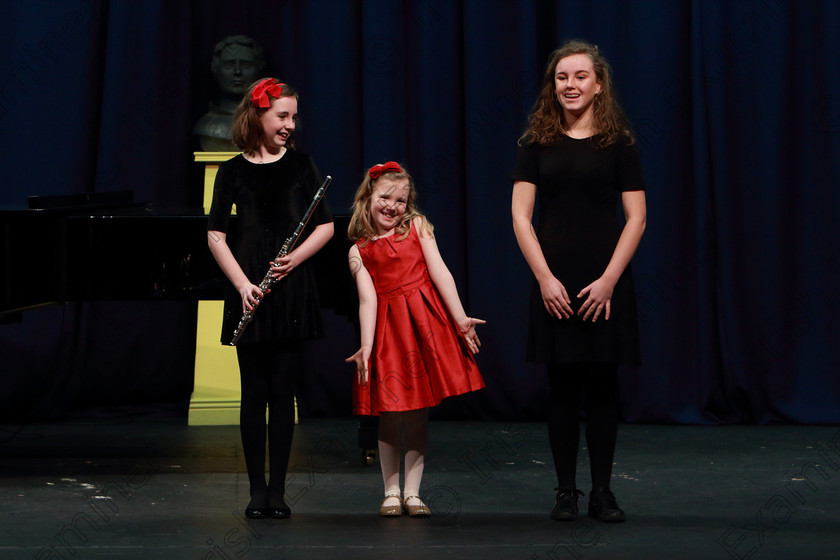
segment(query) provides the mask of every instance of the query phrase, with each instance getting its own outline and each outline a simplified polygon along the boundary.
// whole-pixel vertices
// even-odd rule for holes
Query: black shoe
[[[578,509],[578,499],[585,494],[581,491],[573,488],[571,489],[556,489],[557,493],[555,505],[551,513],[551,519],[558,521],[572,521],[577,519]]]
[[[261,519],[269,516],[268,500],[263,493],[251,494],[251,498],[245,509],[245,516],[250,519]]]
[[[250,519],[261,519],[265,518],[269,516],[269,508],[263,507],[252,507],[250,504],[245,510],[245,516]]]
[[[624,522],[626,518],[624,511],[618,505],[614,494],[608,489],[600,489],[590,493],[588,515],[597,519],[603,522]]]
[[[284,499],[280,499],[280,505],[273,505],[269,506],[268,511],[268,516],[274,519],[286,519],[290,517],[291,513],[291,509],[286,503]]]

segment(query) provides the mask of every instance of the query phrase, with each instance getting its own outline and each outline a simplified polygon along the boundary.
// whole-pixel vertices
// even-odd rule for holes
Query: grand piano
[[[134,203],[131,192],[119,192],[29,197],[27,209],[0,211],[0,261],[4,273],[0,277],[0,318],[8,322],[25,310],[41,306],[76,301],[181,299],[222,299],[226,280],[209,251],[206,238],[207,216],[199,209],[180,211],[156,209],[150,205]],[[355,316],[355,292],[346,262],[348,243],[345,234],[350,216],[335,216],[336,235],[314,258],[322,305],[350,318]]]

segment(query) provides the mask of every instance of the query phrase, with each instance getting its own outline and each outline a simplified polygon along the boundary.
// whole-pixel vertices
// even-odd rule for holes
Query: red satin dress
[[[378,303],[374,342],[371,357],[371,375],[367,385],[353,384],[354,415],[379,415],[383,412],[414,410],[438,405],[444,398],[463,394],[483,388],[484,382],[472,355],[460,342],[457,327],[448,313],[439,293],[430,278],[416,229],[413,224],[406,239],[397,234],[371,241],[357,240],[362,260],[372,279],[378,298]]]

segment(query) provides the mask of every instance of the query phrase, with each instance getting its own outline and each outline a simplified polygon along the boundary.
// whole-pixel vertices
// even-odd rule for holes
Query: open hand
[[[487,321],[469,317],[458,323],[458,331],[469,351],[473,354],[477,354],[481,345],[475,329],[476,325],[485,324]]]
[[[364,346],[351,356],[345,359],[345,362],[354,363],[356,367],[356,380],[359,385],[367,385],[369,378],[369,365],[371,349]]]
[[[540,283],[541,294],[545,309],[551,316],[560,319],[571,317],[574,313],[570,305],[571,301],[563,284],[556,277],[553,277]]]
[[[584,321],[592,320],[594,324],[601,315],[603,311],[604,320],[609,320],[610,314],[611,299],[613,292],[614,284],[602,278],[600,278],[583,289],[577,296],[579,298],[587,297],[580,307],[577,314],[582,317]]]

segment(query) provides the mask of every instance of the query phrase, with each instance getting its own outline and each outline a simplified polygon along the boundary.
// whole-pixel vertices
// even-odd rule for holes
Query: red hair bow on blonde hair
[[[394,171],[398,173],[403,172],[399,164],[393,161],[389,161],[384,164],[374,166],[370,169],[368,174],[371,179],[377,179],[381,175],[389,171]]]
[[[254,106],[258,108],[270,108],[270,100],[268,96],[270,95],[275,98],[278,98],[282,95],[284,83],[279,83],[273,78],[266,78],[259,82],[254,88],[251,94],[251,101]]]

